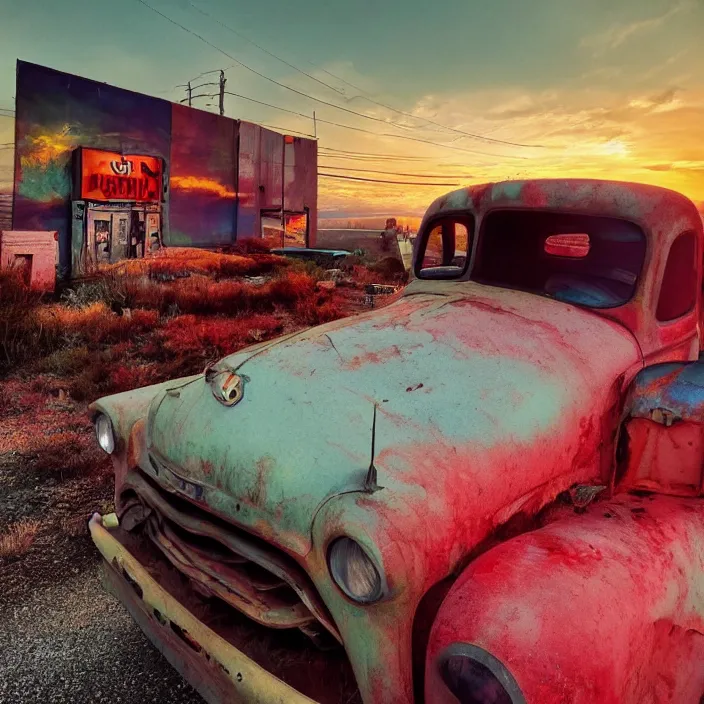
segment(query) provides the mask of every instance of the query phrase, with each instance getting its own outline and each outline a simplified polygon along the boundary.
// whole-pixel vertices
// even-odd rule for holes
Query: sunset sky
[[[207,0],[61,0],[0,0],[0,190],[11,185],[15,60],[19,58],[178,102],[185,94],[179,85],[209,70],[227,69],[227,90],[304,115],[295,115],[231,96],[224,101],[227,115],[313,135],[312,112],[317,114],[321,173],[351,177],[439,184],[424,186],[320,178],[321,215],[420,214],[432,199],[456,186],[509,178],[582,176],[640,181],[675,188],[704,205],[704,0],[436,0],[360,0],[356,2]],[[361,114],[355,115],[315,101],[295,91]],[[213,99],[199,98],[194,104],[212,111]],[[281,87],[245,68],[239,62],[291,89]],[[191,34],[146,6],[145,2],[187,29]],[[209,73],[193,84],[217,79]]]

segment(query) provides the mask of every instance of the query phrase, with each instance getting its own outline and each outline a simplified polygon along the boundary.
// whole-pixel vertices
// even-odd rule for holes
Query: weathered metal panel
[[[71,253],[71,271],[74,276],[80,276],[85,272],[86,262],[86,203],[83,201],[78,201],[74,200],[71,204],[71,225],[70,229]]]
[[[296,137],[289,137],[290,142],[285,144],[284,181],[284,207],[287,212],[308,212],[308,224],[309,232],[308,247],[315,247],[317,227],[317,141]]]
[[[252,123],[241,121],[239,125],[239,141],[237,162],[238,170],[237,189],[238,193],[237,208],[237,239],[242,239],[260,236],[260,165],[261,143],[261,127]]]
[[[260,154],[260,171],[259,184],[261,209],[281,209],[283,204],[284,185],[283,180],[284,136],[265,128],[260,128],[261,149]]]
[[[659,364],[645,369],[636,376],[627,397],[624,412],[628,419],[624,429],[623,445],[627,448],[619,472],[619,489],[634,488],[680,495],[700,495],[703,487],[702,458],[704,454],[704,362]]]
[[[211,246],[232,243],[235,235],[236,173],[237,168],[235,151],[237,124],[234,120],[184,106],[174,104],[172,110],[170,188],[171,193],[169,210],[170,232],[164,244],[175,246]]]

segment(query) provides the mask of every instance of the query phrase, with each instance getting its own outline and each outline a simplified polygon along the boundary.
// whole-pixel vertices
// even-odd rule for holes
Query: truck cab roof
[[[599,314],[619,322],[632,331],[648,361],[673,345],[688,345],[687,358],[698,357],[702,278],[701,267],[704,238],[701,215],[689,198],[668,189],[635,183],[586,179],[540,179],[482,184],[456,190],[437,199],[426,212],[415,246],[413,273],[418,280],[408,292],[424,287],[420,280],[468,281],[528,291],[594,310]],[[433,259],[433,242],[445,259]]]

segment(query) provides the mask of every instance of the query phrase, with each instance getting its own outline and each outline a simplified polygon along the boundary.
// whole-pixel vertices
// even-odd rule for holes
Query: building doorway
[[[86,227],[86,245],[87,263],[89,267],[116,262],[128,258],[142,257],[161,248],[162,244],[161,219],[161,212],[150,212],[143,206],[100,204],[89,203],[87,208]]]

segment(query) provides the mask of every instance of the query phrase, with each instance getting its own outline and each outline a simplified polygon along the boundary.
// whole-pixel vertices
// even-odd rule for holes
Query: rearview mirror
[[[547,237],[544,244],[544,249],[545,253],[553,256],[557,256],[573,258],[583,258],[587,256],[590,250],[590,239],[588,234],[558,234]]]

